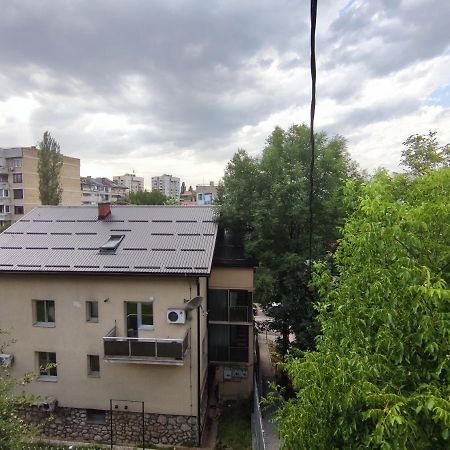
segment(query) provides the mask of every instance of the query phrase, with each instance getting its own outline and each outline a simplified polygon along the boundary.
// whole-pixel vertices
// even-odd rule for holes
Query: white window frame
[[[38,374],[37,380],[40,381],[56,382],[58,378],[57,372],[57,368],[58,364],[57,363],[56,352],[43,352],[37,351],[36,355],[38,370],[39,376]],[[50,364],[50,354],[54,354],[55,356],[55,361],[56,367],[54,368],[56,371],[56,375],[50,375],[49,373],[45,374],[41,374],[40,370],[41,368],[39,357],[40,354],[44,354],[46,355],[47,363],[44,365]],[[51,370],[53,369],[49,369],[47,370]]]

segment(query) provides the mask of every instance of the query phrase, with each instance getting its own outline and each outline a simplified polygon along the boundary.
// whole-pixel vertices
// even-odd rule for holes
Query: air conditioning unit
[[[58,401],[53,397],[47,397],[47,399],[43,402],[41,402],[37,404],[38,408],[44,411],[49,412],[54,412],[58,403]]]
[[[0,366],[7,367],[13,366],[12,365],[14,361],[14,356],[11,354],[6,354],[0,353]]]
[[[167,319],[168,323],[177,324],[184,324],[186,320],[186,313],[184,309],[168,309],[167,312]]]

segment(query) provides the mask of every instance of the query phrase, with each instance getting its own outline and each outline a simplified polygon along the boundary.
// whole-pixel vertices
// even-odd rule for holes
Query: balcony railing
[[[104,360],[110,362],[119,362],[149,364],[170,365],[183,365],[185,360],[186,353],[189,347],[189,329],[186,333],[183,339],[167,339],[147,338],[125,337],[117,336],[117,328],[115,327],[103,338],[104,348]]]
[[[252,318],[251,313],[251,308],[247,306],[232,306],[220,310],[216,310],[213,308],[211,308],[208,315],[209,321],[237,322],[243,322],[247,323],[251,322]]]

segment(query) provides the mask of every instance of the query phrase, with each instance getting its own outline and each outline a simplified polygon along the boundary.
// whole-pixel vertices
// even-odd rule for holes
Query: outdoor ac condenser
[[[184,309],[168,309],[167,312],[167,319],[168,323],[177,324],[184,324],[186,320],[186,313]]]

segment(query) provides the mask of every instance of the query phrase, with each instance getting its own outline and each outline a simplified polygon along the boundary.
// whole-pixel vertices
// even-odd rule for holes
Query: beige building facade
[[[40,376],[24,390],[40,396],[43,406],[29,412],[29,420],[53,418],[57,424],[44,427],[45,436],[63,439],[136,444],[141,442],[141,422],[145,441],[157,444],[198,444],[206,420],[208,397],[224,400],[249,397],[253,384],[253,323],[252,311],[253,271],[252,267],[230,267],[227,261],[215,257],[217,228],[210,208],[158,207],[112,207],[105,213],[94,207],[39,208],[0,235],[0,328],[7,330],[14,341],[6,351],[14,357],[10,371],[16,377],[33,370]],[[27,250],[32,240],[33,251]],[[47,363],[56,364],[45,369]]]
[[[7,225],[15,222],[41,203],[39,197],[38,151],[35,147],[22,147],[20,148],[0,148],[0,225]],[[80,186],[80,159],[63,156],[63,165],[61,170],[62,204],[67,205],[79,205],[81,193]]]

